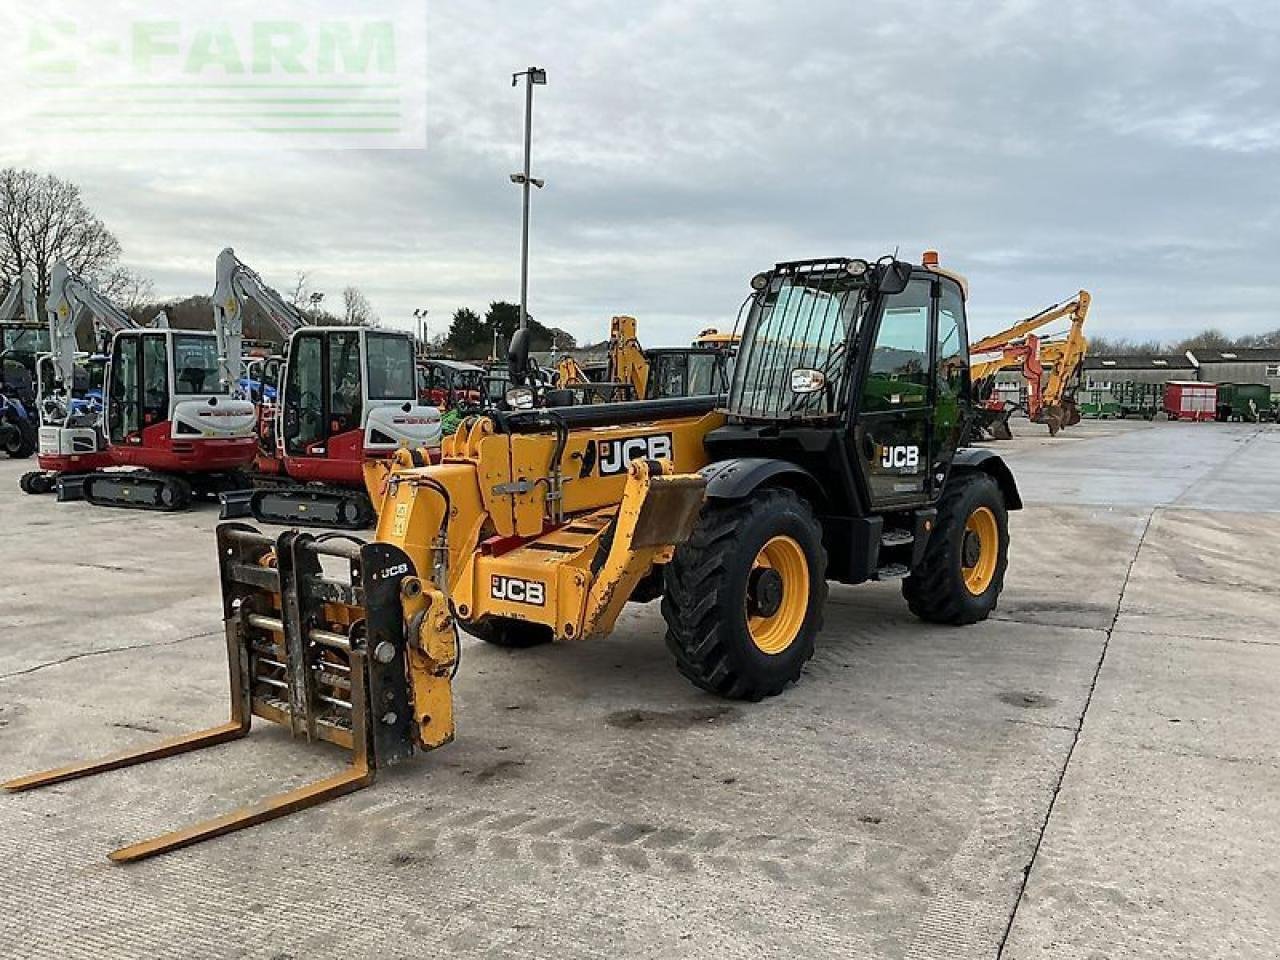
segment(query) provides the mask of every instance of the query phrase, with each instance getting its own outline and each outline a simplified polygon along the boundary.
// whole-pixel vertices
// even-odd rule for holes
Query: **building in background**
[[[1280,397],[1280,348],[1234,348],[1220,351],[1198,350],[1190,351],[1199,367],[1199,375],[1193,378],[1200,381],[1222,384],[1266,384],[1273,398]]]
[[[1082,413],[1087,416],[1104,416],[1155,415],[1162,407],[1164,384],[1171,380],[1196,380],[1196,366],[1189,356],[1177,353],[1153,355],[1086,355],[1079,401]]]

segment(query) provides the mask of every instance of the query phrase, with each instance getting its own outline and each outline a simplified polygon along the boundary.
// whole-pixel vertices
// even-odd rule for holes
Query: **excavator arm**
[[[11,286],[3,301],[0,301],[0,323],[11,322],[19,318],[19,306],[21,302],[21,283],[17,282]]]
[[[997,351],[1024,338],[1030,334],[1061,319],[1070,318],[1073,330],[1082,329],[1091,303],[1091,297],[1087,291],[1081,290],[1076,296],[1066,301],[1053,305],[1026,319],[1021,321],[1004,330],[984,338],[970,345],[970,354],[983,354]]]
[[[24,267],[18,279],[13,283],[4,299],[0,303],[0,323],[8,323],[23,319],[29,322],[38,322],[38,307],[34,279],[30,267]]]
[[[213,295],[214,327],[218,345],[221,378],[233,389],[239,383],[245,308],[250,302],[256,305],[275,328],[284,343],[288,343],[293,333],[308,323],[298,309],[289,303],[256,272],[237,258],[234,249],[227,247],[217,257],[215,290]]]
[[[86,315],[91,318],[95,331],[111,335],[140,326],[126,312],[62,262],[58,261],[51,271],[49,296],[46,303],[54,362],[57,379],[68,386],[72,383],[76,343],[76,330]]]
[[[973,343],[970,348],[971,355],[1000,354],[989,359],[974,361],[971,366],[972,383],[980,387],[1002,370],[1020,366],[1028,384],[1028,413],[1032,421],[1048,424],[1052,436],[1063,427],[1078,422],[1079,416],[1074,397],[1087,347],[1084,328],[1091,303],[1091,295],[1082,289],[1075,297],[1047,308],[1007,329]],[[1063,319],[1069,319],[1070,325],[1065,335],[1048,340],[1035,336],[1036,331]],[[1008,434],[1007,426],[987,424],[988,428],[999,438]]]
[[[636,318],[627,316],[615,316],[611,321],[609,357],[609,381],[630,384],[634,398],[646,397],[649,373],[649,365],[638,339]]]

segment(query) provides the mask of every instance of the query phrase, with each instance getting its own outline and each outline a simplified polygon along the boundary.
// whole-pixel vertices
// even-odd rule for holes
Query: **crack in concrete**
[[[1113,630],[1123,636],[1134,636],[1169,639],[1203,641],[1216,643],[1237,644],[1254,646],[1273,647],[1280,646],[1280,640],[1261,640],[1232,637],[1219,637],[1208,635],[1194,634],[1166,631],[1145,631],[1123,626],[1119,626]]]
[[[178,645],[188,641],[213,637],[223,634],[221,630],[198,633],[169,640],[121,646],[74,653],[58,659],[44,662],[23,669],[0,675],[0,681],[6,680],[35,673],[42,670],[85,658],[136,650]]]
[[[1069,725],[1048,722],[1011,718],[1004,718],[1007,723],[1019,725],[1031,726],[1039,729],[1054,730],[1066,732],[1075,732],[1076,727]]]
[[[998,615],[994,614],[989,617],[990,621],[1028,626],[1044,627],[1052,629],[1064,629],[1106,634],[1110,628],[1105,627],[1058,623],[1041,620],[1020,619],[1011,615]]]
[[[1031,875],[1064,783],[1075,750],[1078,744],[1106,657],[1110,642],[1120,617],[1124,598],[1133,570],[1136,564],[1155,516],[1161,507],[1155,507],[1148,516],[1124,577],[1111,624],[1106,630],[1102,647],[1075,731],[1047,809],[1030,858],[1023,872],[1023,876],[1003,934],[997,948],[996,960],[1000,960],[1003,956],[1016,919],[1017,913],[1024,900]]]

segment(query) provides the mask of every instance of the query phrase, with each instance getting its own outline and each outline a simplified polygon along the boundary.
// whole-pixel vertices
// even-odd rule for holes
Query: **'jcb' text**
[[[495,575],[491,579],[491,596],[495,600],[541,606],[545,605],[545,583],[538,581]]]
[[[629,438],[612,441],[601,441],[599,447],[599,467],[600,475],[605,477],[618,475],[626,471],[632,462],[638,459],[671,459],[673,448],[672,433]]]
[[[919,446],[912,446],[885,446],[881,448],[881,466],[886,469],[896,469],[910,471],[916,470],[919,465]]]

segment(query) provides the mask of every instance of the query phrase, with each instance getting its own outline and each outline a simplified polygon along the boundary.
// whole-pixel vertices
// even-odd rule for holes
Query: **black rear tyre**
[[[756,701],[777,694],[798,679],[805,664],[812,656],[827,594],[826,561],[821,528],[808,504],[792,490],[771,489],[758,492],[746,501],[706,505],[689,540],[678,548],[664,572],[665,591],[661,609],[667,624],[666,640],[680,671],[698,687],[727,698]]]
[[[26,459],[36,452],[38,444],[38,436],[24,424],[19,423],[16,427],[11,439],[5,446],[5,452],[12,459]]]
[[[903,582],[902,591],[910,609],[919,618],[934,623],[965,625],[985,620],[995,608],[1002,588],[1008,560],[1008,540],[1007,509],[996,481],[986,473],[963,473],[950,479],[938,503],[936,524],[927,544],[923,560]]]

